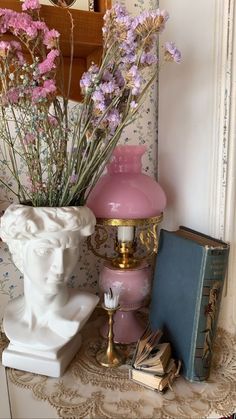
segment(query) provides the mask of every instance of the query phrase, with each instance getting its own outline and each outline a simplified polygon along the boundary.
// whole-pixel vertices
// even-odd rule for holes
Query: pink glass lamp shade
[[[100,293],[104,294],[110,288],[120,295],[120,308],[114,316],[114,341],[126,344],[137,341],[143,332],[145,327],[136,316],[136,311],[144,305],[150,293],[151,281],[150,268],[146,262],[140,263],[134,256],[136,247],[135,228],[140,226],[143,221],[149,223],[153,219],[161,215],[166,205],[166,195],[157,181],[142,172],[141,158],[146,150],[145,146],[124,145],[115,148],[111,160],[107,166],[107,173],[102,176],[90,194],[86,204],[94,213],[99,222],[104,221],[118,221],[116,248],[121,249],[116,259],[109,264],[104,265],[100,273],[99,283]],[[101,329],[101,334],[106,337],[108,328],[106,323]]]
[[[166,205],[166,196],[159,183],[149,176],[141,172],[142,169],[141,158],[146,150],[146,146],[138,146],[127,145],[123,146],[119,146],[114,150],[111,162],[107,166],[107,173],[102,176],[88,197],[87,205],[94,213],[97,218],[133,219],[154,217],[162,213]]]

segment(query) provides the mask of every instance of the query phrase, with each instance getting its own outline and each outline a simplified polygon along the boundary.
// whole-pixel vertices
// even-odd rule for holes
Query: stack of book
[[[170,343],[159,343],[162,333],[160,329],[153,333],[148,326],[138,343],[133,358],[132,365],[129,371],[129,378],[140,384],[157,391],[162,391],[172,386],[173,381],[179,375],[180,365],[181,363],[172,358],[172,353]]]

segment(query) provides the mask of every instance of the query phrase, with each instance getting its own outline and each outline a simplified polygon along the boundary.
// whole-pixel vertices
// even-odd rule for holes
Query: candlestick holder
[[[109,317],[108,328],[108,333],[107,340],[108,338],[107,347],[105,350],[101,350],[97,353],[96,358],[99,364],[105,367],[117,367],[125,363],[125,356],[117,347],[114,342],[114,338],[113,325],[114,321],[113,317],[116,312],[120,307],[121,306],[118,306],[114,308],[109,308],[104,305],[101,306],[107,311]]]

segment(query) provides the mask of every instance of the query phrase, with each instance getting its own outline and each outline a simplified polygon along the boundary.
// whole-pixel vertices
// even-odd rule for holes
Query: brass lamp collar
[[[162,214],[152,217],[144,218],[130,219],[100,218],[96,218],[97,224],[101,225],[120,226],[132,226],[136,227],[140,226],[144,226],[152,224],[158,224],[162,221],[163,217],[163,213],[160,213]]]
[[[92,236],[88,237],[88,248],[97,256],[107,261],[112,267],[120,269],[135,269],[142,265],[143,262],[157,252],[158,243],[157,234],[157,227],[163,218],[163,213],[158,216],[141,219],[119,219],[97,218],[97,220],[94,238],[95,246],[93,246],[91,239]],[[99,251],[100,246],[106,242],[109,236],[107,230],[108,226],[117,227],[127,226],[130,227],[141,227],[141,230],[136,238],[131,241],[120,241],[116,238],[115,246],[116,256],[112,257],[101,253]],[[143,256],[135,254],[139,243],[142,245],[145,250],[145,255]],[[102,238],[100,238],[100,233],[102,233]]]

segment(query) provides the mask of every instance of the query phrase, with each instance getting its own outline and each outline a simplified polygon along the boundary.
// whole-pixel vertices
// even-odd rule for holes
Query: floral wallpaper
[[[157,95],[157,85],[154,85],[137,120],[125,130],[119,143],[140,144],[144,144],[148,147],[143,160],[143,170],[152,176],[156,176],[157,136],[157,108],[158,104]],[[0,325],[2,320],[4,309],[8,301],[23,293],[23,279],[22,275],[12,262],[11,257],[6,244],[0,241]],[[78,287],[96,293],[98,292],[98,286],[99,272],[103,263],[96,258],[88,249],[85,242],[81,247],[81,256],[74,274],[71,278],[69,286]],[[157,7],[157,0],[121,0],[120,3],[126,6],[130,13],[137,14],[144,10],[149,10]],[[12,197],[2,184],[0,187],[0,213],[13,201]]]

